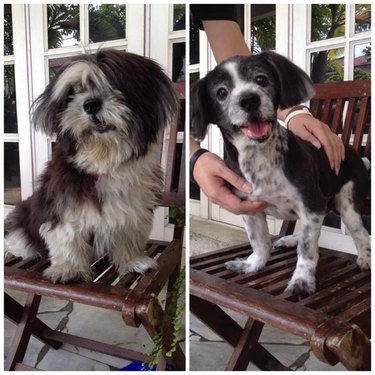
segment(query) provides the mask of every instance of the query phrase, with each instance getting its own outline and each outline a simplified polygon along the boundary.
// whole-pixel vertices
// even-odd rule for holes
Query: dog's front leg
[[[271,240],[267,225],[265,213],[261,212],[255,215],[243,216],[245,227],[253,252],[247,259],[237,259],[233,261],[229,261],[225,263],[227,269],[238,272],[243,273],[256,272],[264,268],[269,258],[271,250]]]
[[[92,248],[87,239],[81,232],[76,230],[70,223],[62,223],[55,225],[47,222],[40,227],[39,232],[46,243],[49,253],[49,258],[51,265],[44,271],[44,275],[50,279],[55,283],[65,283],[78,280],[91,281],[91,266]]]
[[[296,268],[291,279],[288,284],[286,291],[289,291],[298,294],[304,291],[312,295],[315,291],[315,272],[319,257],[318,246],[318,242],[321,228],[324,217],[324,215],[312,214],[305,214],[300,216],[301,222],[301,230],[299,236],[297,248],[297,261]]]
[[[149,270],[157,268],[157,262],[153,259],[145,255],[145,251],[148,239],[148,231],[144,231],[134,228],[127,227],[125,228],[120,228],[112,233],[111,246],[109,246],[110,253],[109,254],[113,263],[121,275],[131,272],[135,272],[143,274]]]

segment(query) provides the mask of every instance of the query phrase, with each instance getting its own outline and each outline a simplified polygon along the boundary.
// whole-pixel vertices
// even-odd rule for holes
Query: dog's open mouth
[[[265,122],[259,121],[260,122],[254,121],[248,121],[246,125],[242,126],[241,129],[242,133],[248,137],[255,140],[260,141],[266,140],[270,135],[272,131],[272,123],[268,121],[263,121]]]
[[[94,123],[94,130],[100,133],[105,133],[116,129],[116,127],[112,125],[102,122],[101,122],[98,120],[97,119]]]

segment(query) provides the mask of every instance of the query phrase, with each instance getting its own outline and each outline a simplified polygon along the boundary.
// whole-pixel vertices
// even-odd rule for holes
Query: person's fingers
[[[252,187],[250,183],[244,178],[238,175],[228,168],[223,168],[222,172],[221,177],[228,182],[233,186],[239,190],[243,192],[248,194],[252,192]]]
[[[323,148],[326,153],[332,170],[338,175],[341,166],[341,162],[345,157],[345,148],[343,144],[341,139],[334,133],[330,129],[327,125],[315,119],[317,121],[315,125],[308,123],[306,126],[308,131],[312,133],[318,140],[322,144]]]
[[[227,193],[222,192],[220,200],[216,200],[215,204],[219,204],[223,208],[233,213],[238,215],[240,214],[253,215],[260,211],[262,211],[269,205],[263,201],[244,201],[239,198],[227,189]]]

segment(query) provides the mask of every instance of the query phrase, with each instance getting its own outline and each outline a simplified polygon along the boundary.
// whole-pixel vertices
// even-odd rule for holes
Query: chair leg
[[[249,318],[245,325],[237,344],[228,362],[225,371],[245,371],[247,368],[251,358],[251,353],[254,347],[258,342],[261,333],[263,329],[264,324]]]
[[[233,367],[239,370],[240,368],[245,370],[250,361],[262,370],[274,370],[285,371],[289,369],[280,362],[262,346],[258,343],[258,339],[261,333],[263,327],[262,323],[252,321],[252,319],[249,319],[244,329],[219,307],[212,303],[201,299],[190,294],[190,309],[196,316],[222,338],[236,349],[227,365],[227,370]],[[251,346],[249,349],[249,343]]]
[[[231,345],[236,346],[240,338],[242,329],[240,325],[236,322],[218,306],[208,301],[204,300],[190,294],[190,310],[204,323],[208,326],[216,333]]]
[[[33,324],[32,335],[34,336],[44,343],[50,346],[54,349],[58,349],[62,346],[62,342],[46,337],[55,331],[52,329],[39,319],[35,317]],[[24,309],[25,308],[5,292],[4,295],[4,311],[6,316],[13,322],[18,325],[21,319]]]
[[[159,303],[158,299],[155,297],[153,298],[147,298],[144,302],[139,304],[136,309],[136,313],[146,330],[152,339],[157,335],[160,329],[163,325],[163,320],[164,312]],[[177,344],[176,351],[172,355],[172,361],[175,366],[181,371],[185,370],[185,356],[181,348]],[[164,370],[169,362],[164,351],[162,361],[157,365],[158,370]],[[166,342],[167,346],[171,342],[172,338],[171,331],[168,330],[165,334],[166,336]]]
[[[33,294],[29,294],[19,322],[17,328],[16,333],[7,357],[5,360],[4,368],[6,371],[13,370],[17,363],[22,363],[33,329],[34,320],[36,317],[41,299],[41,296]]]

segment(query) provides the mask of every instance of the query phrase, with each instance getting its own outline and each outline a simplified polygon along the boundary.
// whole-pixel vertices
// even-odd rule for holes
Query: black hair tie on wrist
[[[194,152],[190,159],[190,181],[194,183],[196,183],[195,179],[194,181],[193,173],[194,167],[196,163],[196,162],[201,155],[207,152],[210,152],[206,149],[201,148]]]

